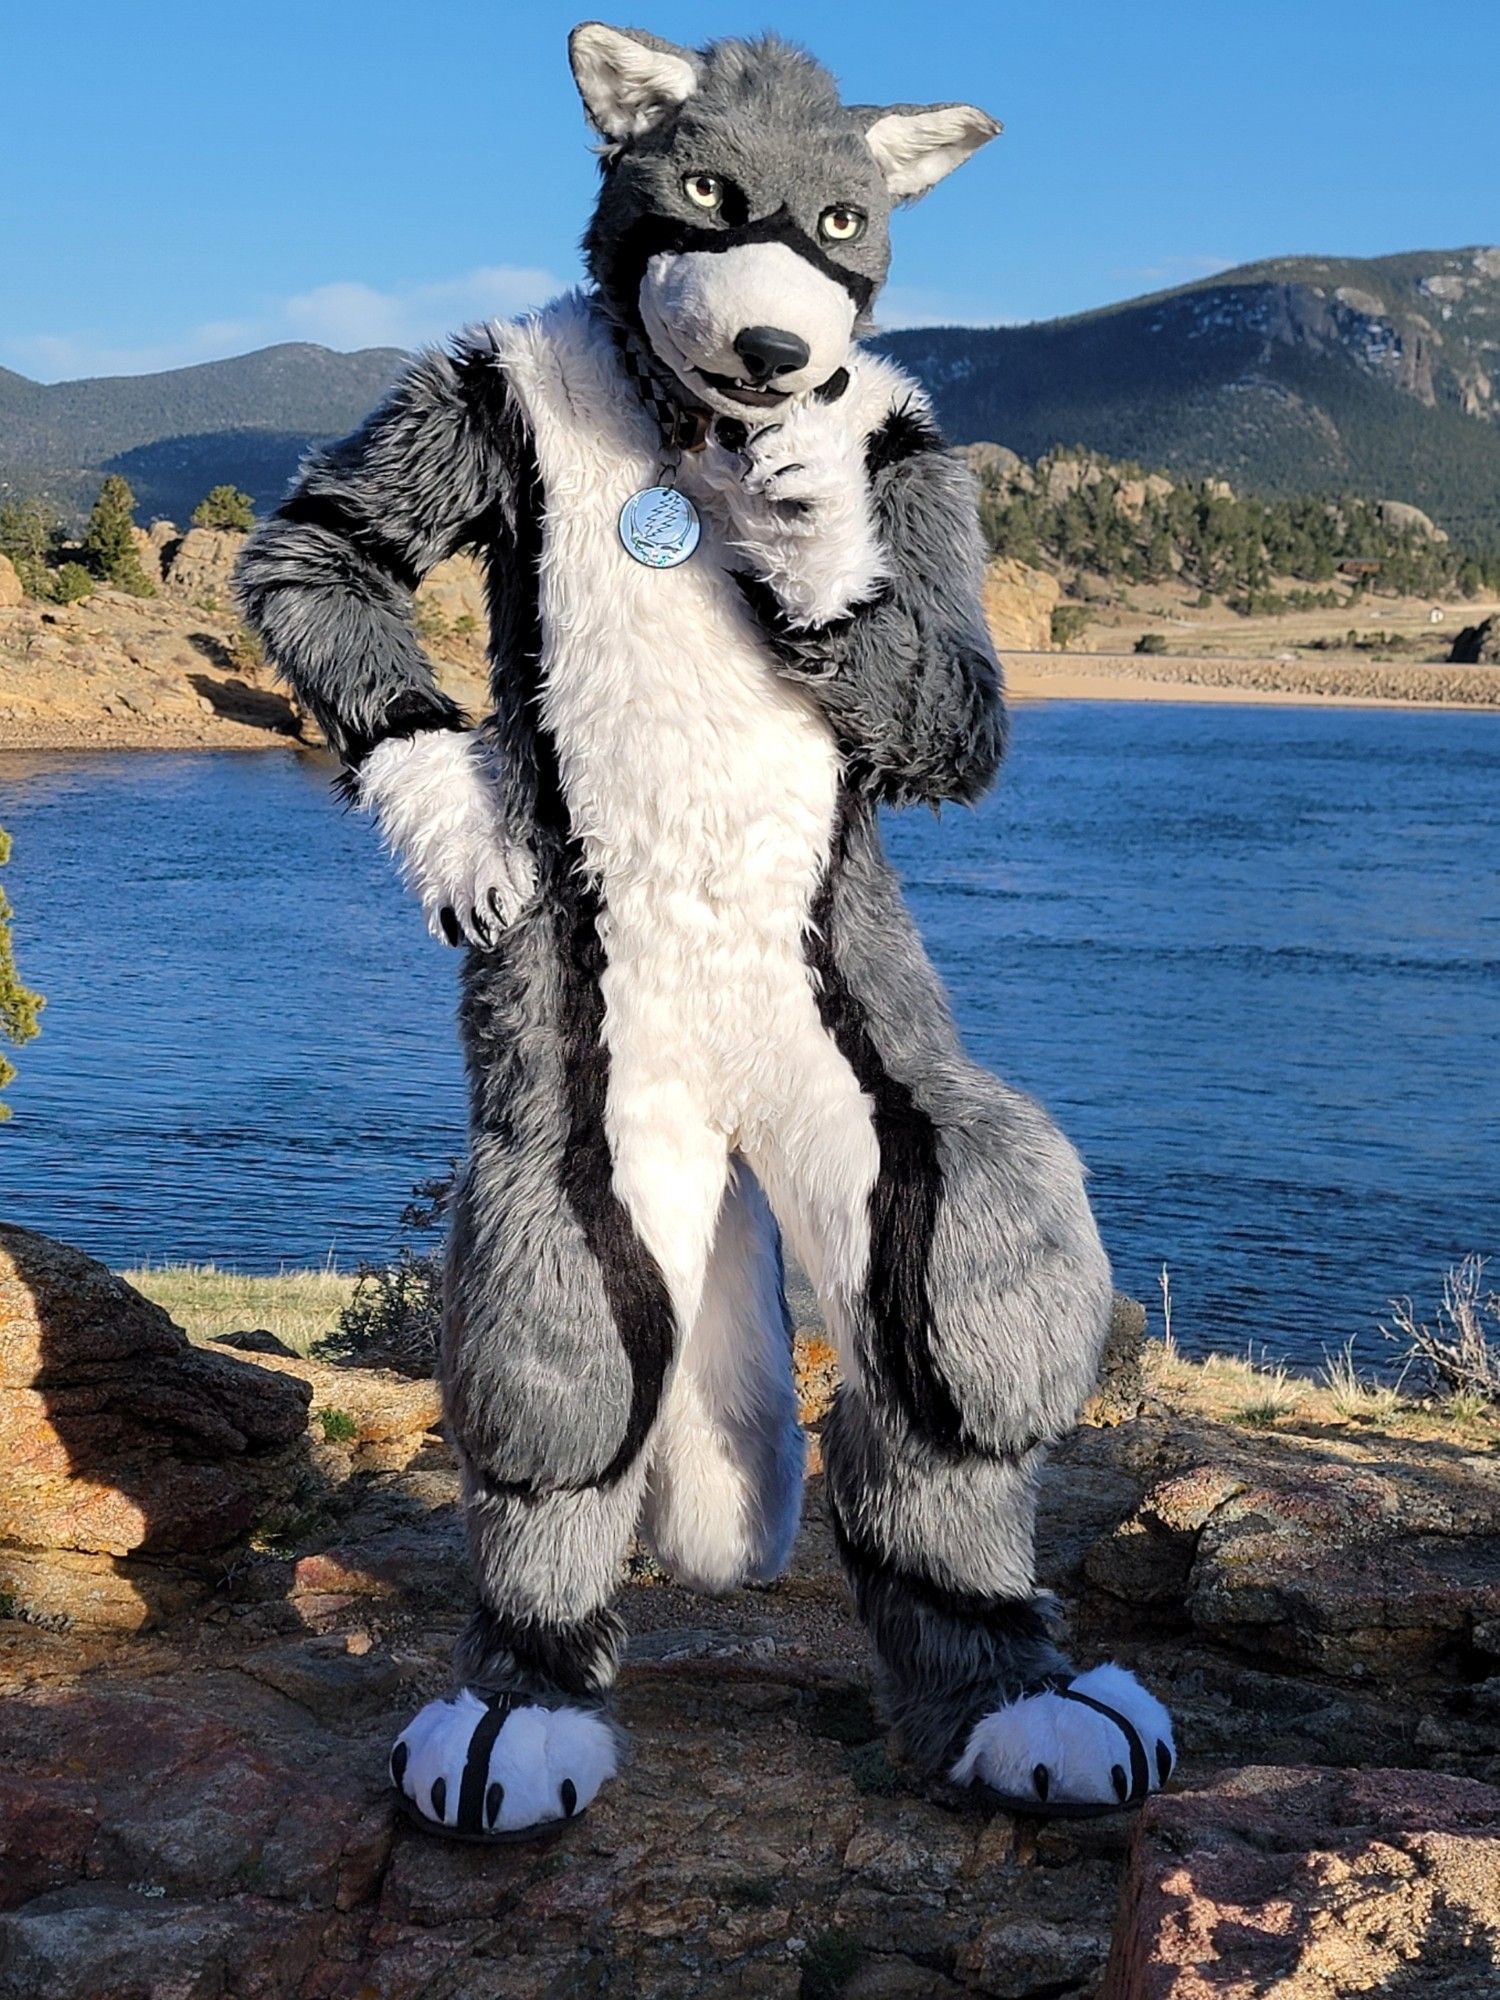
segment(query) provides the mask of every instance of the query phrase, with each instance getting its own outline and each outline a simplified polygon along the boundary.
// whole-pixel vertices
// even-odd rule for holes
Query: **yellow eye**
[[[686,176],[683,185],[687,197],[694,205],[706,210],[717,210],[721,205],[723,197],[722,183],[717,176],[707,173],[696,173]]]
[[[836,205],[825,210],[819,218],[819,232],[826,240],[844,243],[856,240],[863,232],[866,225],[866,218],[859,210],[843,205]]]

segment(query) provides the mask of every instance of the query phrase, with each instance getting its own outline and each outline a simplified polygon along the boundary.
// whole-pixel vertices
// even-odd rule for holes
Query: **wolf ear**
[[[698,86],[698,68],[688,52],[644,32],[618,30],[594,21],[576,26],[568,39],[571,68],[590,121],[604,138],[617,144],[643,135],[682,105]]]
[[[999,123],[982,110],[964,103],[921,107],[896,107],[873,113],[864,135],[885,177],[892,198],[901,202],[918,198],[1003,129]]]

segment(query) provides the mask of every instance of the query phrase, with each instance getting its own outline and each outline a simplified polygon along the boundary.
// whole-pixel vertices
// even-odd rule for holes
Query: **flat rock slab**
[[[1466,1779],[1410,1770],[1351,1771],[1263,1766],[1247,1768],[1203,1790],[1160,1797],[1146,1808],[1131,1846],[1120,1918],[1101,2000],[1338,2000],[1338,1996],[1376,1994],[1419,2000],[1477,2000],[1500,1992],[1500,1789]]]

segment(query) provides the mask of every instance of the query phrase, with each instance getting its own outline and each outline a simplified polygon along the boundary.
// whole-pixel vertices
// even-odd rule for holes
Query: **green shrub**
[[[55,517],[41,500],[18,500],[0,504],[0,553],[8,557],[16,570],[24,591],[30,596],[51,602],[55,596],[54,578],[48,563],[59,540],[59,528]]]
[[[55,600],[60,603],[70,604],[87,600],[93,593],[95,587],[93,578],[90,573],[82,564],[70,560],[60,565],[52,574],[52,589]]]
[[[95,575],[128,594],[141,597],[156,595],[156,585],[147,577],[134,536],[134,495],[127,481],[117,473],[106,476],[89,519],[83,546],[84,558]]]
[[[1063,603],[1053,608],[1050,620],[1050,637],[1053,645],[1065,649],[1071,646],[1082,634],[1088,623],[1091,614],[1087,606],[1074,603]]]
[[[0,1040],[18,1048],[39,1033],[39,1014],[43,1003],[41,997],[22,984],[14,963],[11,936],[12,908],[4,892],[0,888]],[[0,1052],[0,1091],[7,1087],[16,1074],[14,1065]],[[0,866],[9,860],[11,849],[10,835],[0,828]],[[9,1107],[0,1101],[0,1122],[11,1115]]]
[[[324,1441],[330,1443],[352,1443],[358,1436],[359,1425],[351,1414],[338,1408],[324,1408],[319,1414]]]
[[[1155,656],[1164,655],[1168,650],[1166,637],[1161,633],[1149,632],[1141,635],[1135,643],[1134,652],[1138,655],[1150,655]]]
[[[194,527],[224,531],[249,532],[254,526],[254,504],[251,496],[230,484],[219,484],[210,490],[194,509],[191,519]]]

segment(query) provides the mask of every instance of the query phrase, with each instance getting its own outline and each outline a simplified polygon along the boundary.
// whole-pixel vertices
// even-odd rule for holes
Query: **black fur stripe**
[[[507,1694],[493,1697],[471,1738],[462,1775],[455,1825],[459,1831],[474,1834],[484,1831],[484,1810],[490,1759],[495,1741],[516,1704],[514,1697]]]
[[[774,243],[783,244],[848,293],[860,313],[868,309],[877,289],[874,279],[836,260],[802,227],[784,205],[769,216],[724,225],[698,224],[661,214],[641,216],[609,248],[611,294],[634,305],[649,259],[661,253],[683,254],[727,252],[747,245]]]
[[[866,440],[865,463],[867,475],[872,481],[885,469],[924,452],[944,450],[944,439],[930,416],[909,399],[892,409],[881,424]]]
[[[324,531],[341,543],[347,543],[409,591],[415,590],[422,574],[412,563],[406,550],[367,520],[340,495],[326,491],[303,489],[294,492],[276,511],[279,520]]]
[[[524,472],[518,482],[513,550],[527,608],[513,628],[507,658],[497,660],[497,670],[520,676],[525,716],[531,723],[538,823],[551,835],[550,896],[561,985],[560,1010],[568,1123],[562,1173],[565,1194],[595,1260],[632,1374],[631,1404],[619,1446],[595,1483],[613,1485],[630,1469],[655,1421],[676,1337],[674,1305],[658,1263],[638,1234],[614,1187],[614,1168],[605,1123],[610,1063],[603,1035],[605,950],[600,930],[601,898],[584,870],[582,849],[572,829],[555,741],[541,718],[541,632],[539,591],[544,495],[533,443],[517,423],[516,446]]]
[[[1072,1687],[1064,1687],[1059,1691],[1064,1698],[1094,1710],[1114,1724],[1126,1740],[1130,1761],[1130,1779],[1128,1791],[1120,1803],[1135,1802],[1145,1797],[1149,1788],[1149,1768],[1146,1750],[1140,1734],[1128,1718],[1115,1708]]]
[[[966,1630],[980,1630],[999,1643],[1022,1642],[1049,1644],[1053,1633],[1048,1618],[1035,1600],[953,1590],[914,1570],[903,1568],[846,1523],[830,1489],[828,1499],[836,1545],[863,1617],[869,1594],[878,1588],[890,1596],[899,1593],[932,1616]]]
[[[491,1689],[587,1702],[596,1701],[613,1680],[623,1639],[623,1628],[616,1614],[606,1605],[579,1620],[555,1624],[527,1618],[517,1618],[480,1606],[475,1610],[454,1654],[465,1683],[479,1693]]]
[[[821,1019],[873,1105],[880,1166],[869,1200],[870,1255],[866,1291],[872,1395],[890,1392],[910,1428],[927,1442],[952,1453],[971,1447],[958,1405],[933,1353],[934,1322],[927,1272],[943,1183],[936,1128],[907,1085],[887,1072],[871,1035],[865,1013],[844,977],[833,946],[834,886],[846,856],[853,814],[868,810],[846,797],[841,803],[830,859],[811,911],[805,942]]]

